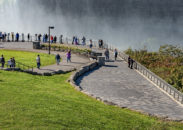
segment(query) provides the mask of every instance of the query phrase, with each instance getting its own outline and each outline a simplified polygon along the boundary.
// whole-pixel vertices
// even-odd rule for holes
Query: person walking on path
[[[106,60],[109,60],[109,50],[107,48],[104,53],[104,54],[106,58]]]
[[[118,52],[116,48],[114,52],[115,62],[117,60]]]
[[[4,56],[2,55],[0,60],[1,64],[1,67],[4,68],[5,60]]]
[[[71,51],[70,49],[67,53],[67,63],[70,62],[71,62]]]
[[[55,58],[57,63],[58,66],[60,63],[61,57],[58,53]]]
[[[41,63],[40,55],[38,55],[36,59],[37,64],[37,68],[40,69]]]

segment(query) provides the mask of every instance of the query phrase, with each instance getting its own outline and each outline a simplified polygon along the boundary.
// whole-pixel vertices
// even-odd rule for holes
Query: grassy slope
[[[55,129],[118,129],[160,129],[179,129],[183,128],[182,124],[167,122],[162,122],[154,118],[139,114],[128,110],[106,105],[87,96],[78,92],[70,85],[66,81],[71,74],[62,75],[58,75],[50,77],[32,76],[32,75],[16,72],[8,72],[0,71],[0,129]]]
[[[36,67],[36,58],[38,54],[40,55],[41,59],[41,65],[44,66],[52,64],[55,64],[55,60],[54,57],[55,59],[54,55],[50,55],[42,53],[38,53],[28,52],[20,51],[4,50],[0,50],[0,57],[3,54],[5,58],[6,62],[7,61],[12,57],[15,57],[15,60],[19,62],[24,63],[26,65],[32,66]]]

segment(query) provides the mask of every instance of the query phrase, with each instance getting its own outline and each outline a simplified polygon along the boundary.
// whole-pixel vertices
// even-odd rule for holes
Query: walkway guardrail
[[[183,93],[182,93],[175,88],[169,84],[164,80],[158,76],[142,65],[136,61],[135,61],[133,65],[134,68],[139,72],[146,77],[160,88],[162,89],[177,101],[182,104],[183,104]],[[119,52],[119,56],[127,62],[128,62],[128,57],[130,57],[122,52]]]
[[[28,70],[33,72],[33,67],[31,66],[26,65],[22,63],[18,62],[15,63],[15,66],[11,66],[10,64],[7,63],[9,62],[5,63],[5,66],[7,66],[7,68],[16,69],[17,68],[23,70],[23,71]]]

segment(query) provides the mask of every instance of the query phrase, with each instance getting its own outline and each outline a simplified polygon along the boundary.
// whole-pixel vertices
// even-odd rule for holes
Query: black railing
[[[6,62],[5,65],[5,67],[12,69],[19,69],[24,71],[29,70],[27,71],[32,71],[33,73],[33,69],[34,67],[27,65],[24,64],[20,62],[16,62],[15,65],[14,65],[10,63]]]

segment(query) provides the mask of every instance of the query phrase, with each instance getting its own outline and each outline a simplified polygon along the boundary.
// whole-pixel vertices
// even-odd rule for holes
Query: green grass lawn
[[[118,130],[125,129],[123,130],[134,129],[158,129],[162,130],[171,129],[183,129],[183,124],[172,122],[164,122],[157,119],[140,114],[126,109],[123,109],[113,106],[106,105],[81,93],[77,91],[68,83],[65,81],[69,78],[70,74],[59,75],[51,76],[52,77],[35,76],[19,72],[12,72],[0,71],[0,129],[18,129],[16,130],[23,129],[43,129],[43,130],[47,129],[51,130],[62,129],[75,129],[73,130],[82,129],[98,129],[105,130],[103,129],[111,130],[115,129]]]
[[[48,65],[55,64],[55,59],[54,55],[50,55],[42,53],[38,53],[28,52],[22,51],[6,50],[0,50],[0,57],[3,54],[5,58],[5,59],[7,62],[10,58],[15,57],[15,60],[18,62],[20,62],[26,65],[27,65],[31,66],[36,67],[36,58],[38,54],[40,55],[41,59],[41,65],[44,66]]]

